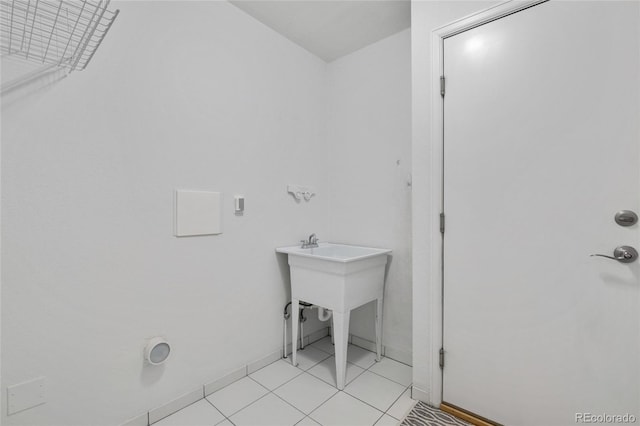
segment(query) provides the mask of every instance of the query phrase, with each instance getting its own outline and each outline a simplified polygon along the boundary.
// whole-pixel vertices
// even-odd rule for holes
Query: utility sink
[[[359,260],[384,254],[391,253],[391,249],[387,249],[364,247],[340,244],[326,243],[319,243],[317,248],[302,248],[299,246],[285,247],[276,249],[277,252],[290,254],[300,256],[320,259],[330,261],[345,263],[353,262]]]
[[[377,299],[376,320],[376,344],[377,360],[380,360],[381,346],[381,326],[385,269],[390,249],[375,248],[329,243],[320,243],[316,248],[302,248],[298,246],[276,248],[277,252],[287,254],[291,275],[292,319],[292,343],[297,341],[299,306],[300,300],[332,310],[333,316],[333,338],[335,343],[336,361],[336,381],[338,389],[342,390],[345,385],[346,360],[349,326],[350,310]],[[297,365],[295,343],[292,346],[292,364]]]

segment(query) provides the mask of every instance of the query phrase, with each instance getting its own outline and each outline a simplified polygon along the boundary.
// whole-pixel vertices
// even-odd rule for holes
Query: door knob
[[[596,256],[603,257],[618,261],[622,263],[632,263],[638,258],[638,254],[637,250],[630,246],[620,246],[615,248],[612,256],[605,255],[601,254],[593,254],[590,256]]]

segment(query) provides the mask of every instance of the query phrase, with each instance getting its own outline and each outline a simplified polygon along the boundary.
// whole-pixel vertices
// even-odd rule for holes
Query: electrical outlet
[[[8,409],[7,414],[11,415],[24,410],[46,403],[45,394],[45,377],[40,377],[35,379],[8,387],[7,389],[8,401]]]

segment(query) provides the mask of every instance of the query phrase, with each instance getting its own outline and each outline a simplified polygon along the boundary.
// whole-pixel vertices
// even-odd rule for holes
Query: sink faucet
[[[315,233],[314,233],[309,236],[308,240],[301,240],[302,246],[300,247],[304,249],[307,248],[313,248],[318,247],[318,240]]]

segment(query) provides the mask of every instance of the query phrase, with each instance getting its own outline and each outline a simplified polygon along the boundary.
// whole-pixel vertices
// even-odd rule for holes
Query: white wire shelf
[[[4,55],[19,57],[26,60],[66,68],[69,72],[86,68],[106,35],[118,14],[119,10],[112,11],[108,10],[110,0],[0,0],[0,52]]]

